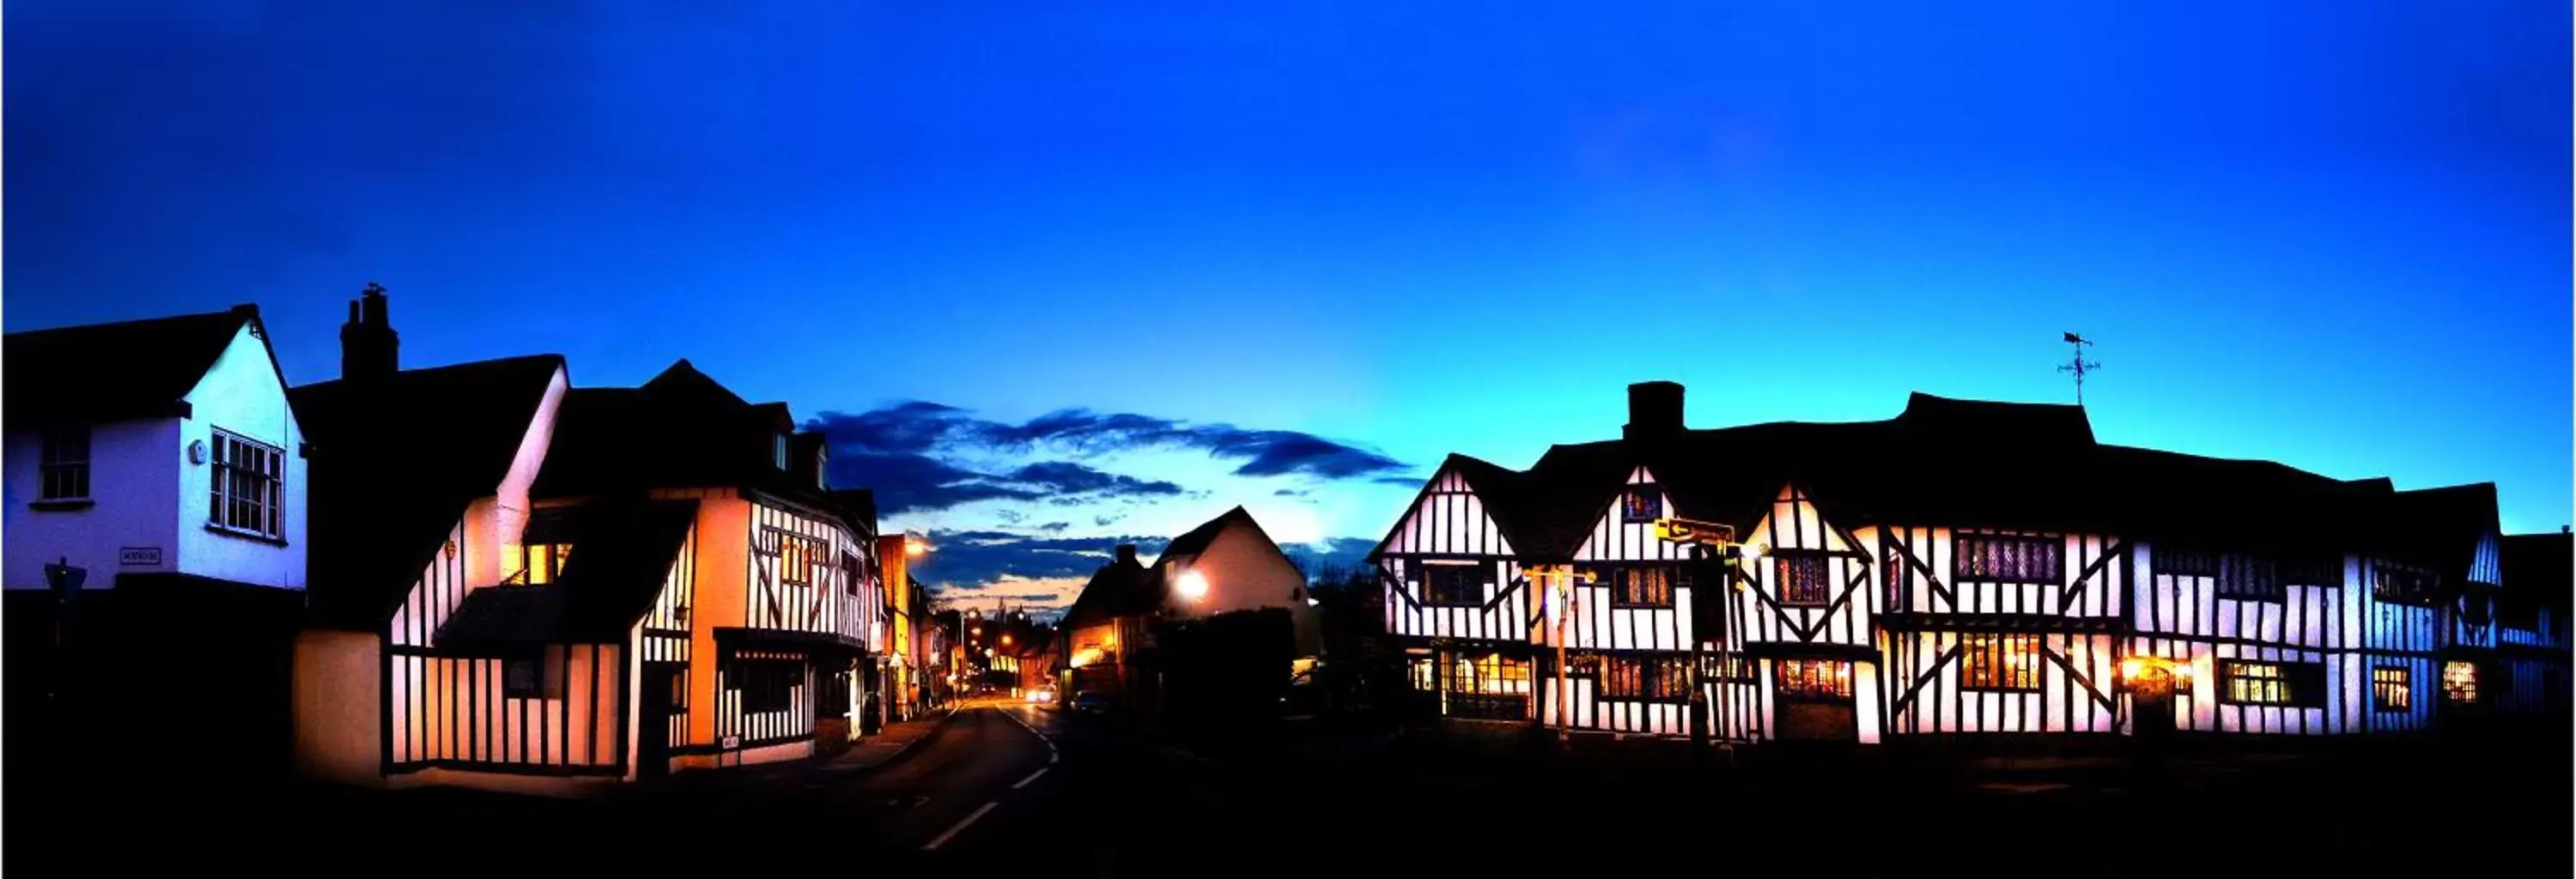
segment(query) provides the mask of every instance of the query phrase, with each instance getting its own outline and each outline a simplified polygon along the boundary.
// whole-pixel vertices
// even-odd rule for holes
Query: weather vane
[[[2101,364],[2096,361],[2088,361],[2084,359],[2084,348],[2093,344],[2072,331],[2063,333],[2064,341],[2074,347],[2071,363],[2057,367],[2060,372],[2072,373],[2075,384],[2077,402],[2080,408],[2083,404],[2082,386],[2088,371],[2100,369]]]

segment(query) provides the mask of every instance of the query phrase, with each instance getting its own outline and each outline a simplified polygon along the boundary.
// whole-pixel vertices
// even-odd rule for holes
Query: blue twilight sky
[[[1886,418],[1909,392],[2063,402],[2061,330],[2099,339],[2091,413],[2105,441],[2285,462],[2341,478],[2388,474],[2402,487],[2496,480],[2508,531],[2556,528],[2570,512],[2570,13],[2565,3],[1947,4],[1253,4],[489,2],[157,3],[12,2],[5,32],[5,324],[12,330],[261,303],[292,381],[331,377],[343,304],[371,279],[387,284],[411,366],[552,350],[570,356],[576,384],[633,384],[683,355],[753,399],[785,399],[835,432],[836,471],[892,497],[889,523],[941,536],[929,579],[1042,601],[1059,596],[1115,535],[1169,535],[1242,502],[1284,540],[1360,547],[1382,534],[1427,468],[1452,449],[1523,467],[1549,444],[1615,436],[1631,380],[1687,382],[1692,424]]]

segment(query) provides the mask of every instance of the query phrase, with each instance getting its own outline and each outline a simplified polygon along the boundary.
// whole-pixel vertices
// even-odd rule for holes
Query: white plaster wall
[[[1175,592],[1170,598],[1175,608],[1188,615],[1211,615],[1223,612],[1264,608],[1284,608],[1290,613],[1299,655],[1314,655],[1320,647],[1315,609],[1296,597],[1304,595],[1305,579],[1271,542],[1239,523],[1226,526],[1200,555],[1176,558],[1167,574],[1175,582],[1186,572],[1195,571],[1204,576],[1210,588],[1203,602],[1188,603]]]
[[[229,346],[186,397],[194,412],[178,424],[179,436],[165,467],[176,468],[175,535],[178,570],[187,573],[254,584],[301,589],[305,582],[308,469],[300,450],[303,438],[264,341],[253,335],[247,321]],[[283,545],[209,529],[209,494],[215,469],[212,431],[216,428],[284,450],[285,469],[282,483]],[[206,463],[190,463],[185,450],[198,440],[208,443]]]
[[[5,587],[45,589],[44,565],[59,559],[88,570],[84,589],[112,589],[118,571],[171,571],[181,563],[178,538],[181,504],[179,471],[183,462],[177,418],[100,424],[92,429],[90,493],[95,505],[79,510],[38,511],[29,506],[42,494],[38,468],[42,437],[34,430],[12,430],[5,434],[5,479],[0,479],[0,495],[5,495],[5,521],[0,521],[0,532],[5,532]],[[160,547],[164,564],[157,567],[119,568],[119,547]],[[204,506],[200,497],[197,517],[202,522]]]

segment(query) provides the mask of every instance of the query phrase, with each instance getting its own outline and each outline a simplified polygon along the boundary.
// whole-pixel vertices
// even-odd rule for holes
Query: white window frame
[[[212,428],[210,438],[209,511],[208,528],[219,533],[279,541],[284,540],[286,452],[283,448],[219,428]],[[247,453],[264,456],[268,468],[244,468],[239,462]],[[235,515],[244,510],[250,511],[255,521],[246,525],[235,521]],[[245,490],[266,496],[242,498]],[[249,480],[237,486],[235,477],[245,477]]]

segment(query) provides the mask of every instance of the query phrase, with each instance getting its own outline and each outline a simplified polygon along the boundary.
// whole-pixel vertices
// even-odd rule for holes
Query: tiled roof
[[[1781,487],[1795,483],[1836,522],[1849,526],[1889,524],[2094,531],[2155,539],[2209,541],[2245,551],[2302,552],[2359,547],[2380,555],[2436,566],[2453,577],[2466,572],[2477,538],[2496,526],[2492,484],[2397,492],[2386,479],[2339,480],[2267,461],[2221,459],[2097,443],[2083,410],[2075,406],[1956,400],[1919,393],[1891,420],[1846,423],[1780,422],[1554,446],[1524,472],[1453,454],[1445,464],[1473,487],[1508,541],[1524,559],[1562,561],[1573,553],[1637,466],[1647,467],[1681,516],[1749,528],[1766,514]]]

